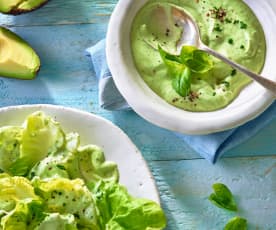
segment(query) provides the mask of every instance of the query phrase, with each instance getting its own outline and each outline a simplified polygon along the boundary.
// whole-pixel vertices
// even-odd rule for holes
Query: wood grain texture
[[[169,223],[168,229],[179,230],[183,229],[187,230],[202,229],[206,230],[215,229],[221,230],[231,217],[238,215],[247,219],[249,225],[249,229],[268,230],[272,230],[276,229],[276,185],[275,181],[276,173],[276,157],[268,157],[266,158],[245,158],[225,159],[221,160],[219,164],[215,165],[206,164],[206,160],[151,162],[150,164],[152,169],[161,193],[161,199],[166,210]],[[212,184],[219,182],[226,184],[231,190],[238,205],[238,212],[236,213],[220,209],[209,202],[208,197],[212,192]]]
[[[208,202],[207,197],[211,191],[212,183],[220,181],[226,183],[233,191],[239,203],[240,209],[239,214],[247,218],[250,224],[250,229],[276,229],[276,165],[276,158],[272,156],[276,154],[275,134],[276,120],[251,139],[226,153],[224,158],[214,165],[204,160],[179,138],[174,133],[155,126],[147,122],[132,111],[111,112],[99,108],[97,81],[90,60],[85,54],[85,49],[105,37],[109,17],[117,1],[113,0],[84,0],[80,1],[70,0],[51,0],[46,6],[29,14],[14,17],[12,16],[0,15],[1,24],[8,26],[32,45],[41,58],[42,65],[41,70],[37,78],[31,81],[22,81],[14,79],[0,78],[0,106],[42,103],[56,104],[73,107],[94,113],[110,120],[124,130],[141,151],[147,161],[156,179],[160,192],[163,206],[169,221],[168,230],[187,229],[211,230],[222,229],[223,224],[234,214],[225,212],[214,207]]]
[[[21,26],[52,25],[85,24],[90,23],[94,24],[107,23],[110,15],[112,11],[115,6],[117,1],[111,0],[82,0],[78,1],[72,0],[50,0],[46,5],[39,9],[30,13],[16,16],[12,16],[0,15],[0,20],[2,25],[8,26],[12,26],[21,27]]]

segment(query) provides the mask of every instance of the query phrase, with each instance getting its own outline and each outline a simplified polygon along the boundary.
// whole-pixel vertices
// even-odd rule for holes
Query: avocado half
[[[40,68],[40,59],[36,53],[29,44],[17,35],[4,27],[0,27],[0,76],[29,80],[34,78],[37,74]]]
[[[48,0],[0,0],[0,12],[4,13],[5,14],[10,14],[17,15],[22,13],[26,13],[30,11],[32,11],[38,8],[47,3]]]

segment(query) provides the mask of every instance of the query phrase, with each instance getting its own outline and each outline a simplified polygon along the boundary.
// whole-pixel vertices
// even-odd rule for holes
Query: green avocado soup
[[[182,36],[183,28],[174,21],[171,11],[171,6],[176,6],[185,9],[195,20],[199,27],[202,40],[205,44],[229,58],[238,63],[257,73],[261,72],[265,61],[266,51],[266,45],[265,36],[261,25],[254,13],[242,0],[227,0],[223,1],[213,0],[149,0],[135,16],[132,26],[131,33],[131,43],[132,53],[136,67],[140,75],[149,87],[158,95],[169,103],[177,107],[185,110],[198,112],[203,111],[212,111],[220,109],[231,103],[239,94],[242,89],[251,82],[250,78],[240,73],[218,59],[211,57],[214,64],[212,69],[205,73],[193,73],[191,81],[191,90],[189,96],[181,96],[174,90],[172,82],[174,77],[168,70],[162,59],[158,50],[158,46],[172,54],[178,54],[177,45]]]

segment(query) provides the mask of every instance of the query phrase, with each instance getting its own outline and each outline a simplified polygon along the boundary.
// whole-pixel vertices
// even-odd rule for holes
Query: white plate
[[[137,197],[141,197],[150,199],[160,203],[159,196],[154,180],[140,152],[123,131],[109,121],[90,113],[70,108],[50,105],[24,105],[22,106],[17,106],[5,107],[0,109],[0,126],[9,125],[21,125],[27,116],[31,113],[39,110],[44,112],[58,121],[66,133],[72,131],[80,133],[81,144],[95,144],[103,148],[107,160],[112,160],[118,164],[120,175],[120,183],[126,186],[131,194]]]
[[[138,73],[134,64],[131,52],[130,35],[131,25],[134,18],[139,9],[148,1],[146,0],[120,0],[117,5],[111,17],[108,29],[107,38],[107,60],[116,85],[119,90],[132,108],[140,115],[147,120],[155,124],[164,128],[182,133],[195,134],[205,134],[229,129],[240,125],[254,118],[264,111],[274,100],[273,95],[263,88],[257,83],[254,82],[244,89],[241,93],[230,105],[223,109],[212,112],[188,112],[175,107],[167,103],[153,92],[145,83]],[[262,75],[276,81],[276,67],[275,63],[276,57],[276,15],[272,8],[275,7],[274,0],[259,1],[253,0],[244,1],[251,7],[262,24],[267,40],[267,55],[265,64]]]

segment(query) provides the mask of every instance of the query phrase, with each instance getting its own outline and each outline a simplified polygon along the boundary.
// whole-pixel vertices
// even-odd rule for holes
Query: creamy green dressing
[[[168,52],[177,54],[177,44],[181,36],[183,29],[178,25],[174,21],[171,14],[171,5],[175,5],[188,11],[196,21],[199,26],[202,39],[205,44],[235,61],[245,66],[255,72],[261,72],[265,61],[266,45],[264,33],[262,27],[257,18],[249,7],[241,0],[227,0],[223,1],[213,0],[150,0],[137,14],[132,25],[131,37],[132,53],[137,69],[141,76],[150,88],[157,94],[169,103],[184,110],[195,111],[212,111],[225,107],[235,99],[243,88],[251,82],[248,77],[234,70],[229,66],[214,58],[214,68],[208,72],[203,74],[193,74],[191,89],[191,94],[186,97],[179,96],[172,86],[172,81],[173,77],[168,72],[167,68],[163,62],[157,48],[159,45]]]

